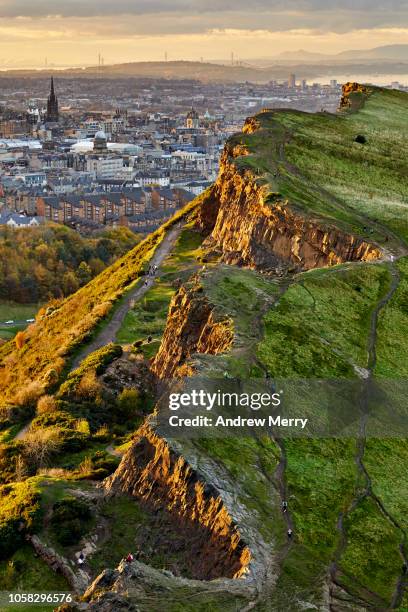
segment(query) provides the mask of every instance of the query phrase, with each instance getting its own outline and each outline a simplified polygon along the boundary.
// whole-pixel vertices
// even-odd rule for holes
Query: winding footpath
[[[130,307],[131,301],[136,301],[141,299],[153,285],[155,281],[155,277],[147,276],[142,278],[142,285],[138,281],[136,286],[127,293],[109,321],[93,339],[90,343],[86,345],[73,361],[71,365],[70,371],[76,370],[84,359],[97,350],[110,343],[116,341],[116,336]],[[165,237],[155,252],[150,262],[150,266],[156,266],[159,268],[173,247],[181,231],[182,223],[178,223]]]
[[[151,276],[142,277],[142,284],[137,281],[136,286],[127,293],[109,321],[93,339],[90,343],[86,345],[73,361],[70,370],[71,372],[77,368],[85,358],[95,351],[112,342],[116,342],[116,336],[130,307],[132,301],[140,300],[153,285],[155,281],[155,277]],[[149,262],[151,266],[155,266],[159,269],[165,259],[173,247],[181,231],[183,223],[179,221],[166,235]],[[16,435],[15,440],[23,440],[30,428],[32,419]],[[116,455],[116,453],[108,451],[111,454]]]

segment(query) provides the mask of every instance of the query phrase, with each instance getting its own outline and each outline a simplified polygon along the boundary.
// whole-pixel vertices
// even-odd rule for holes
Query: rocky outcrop
[[[233,331],[230,319],[218,318],[213,307],[209,302],[197,281],[190,287],[182,286],[173,298],[169,308],[167,324],[161,345],[158,353],[152,364],[152,371],[161,379],[174,377],[178,375],[192,373],[188,366],[183,366],[194,353],[218,354],[226,351],[231,347],[233,339]]]
[[[136,441],[124,456],[117,470],[104,484],[108,493],[119,492],[129,494],[157,509],[164,509],[172,514],[182,529],[194,530],[197,543],[196,554],[191,558],[192,574],[198,579],[207,580],[221,577],[236,578],[244,574],[249,564],[251,555],[217,491],[206,484],[184,459],[146,423],[139,429]]]
[[[215,610],[221,609],[216,603],[213,608],[212,603],[218,596],[223,610],[241,610],[245,609],[251,597],[254,597],[254,590],[244,581],[218,580],[210,582],[195,581],[173,576],[170,572],[163,570],[158,570],[137,561],[128,564],[122,562],[116,570],[106,570],[100,574],[90,586],[86,592],[83,599],[87,602],[86,610],[98,612],[115,612],[125,610],[130,612],[167,609],[170,601],[176,605],[179,600],[180,609]]]
[[[342,88],[342,96],[340,101],[339,110],[348,110],[352,107],[352,103],[351,94],[362,94],[365,96],[369,95],[371,91],[369,87],[363,85],[356,82],[349,82],[344,84]]]
[[[37,536],[34,535],[29,538],[35,551],[38,555],[53,571],[61,574],[66,580],[75,593],[80,594],[87,588],[88,582],[87,578],[83,575],[79,573],[75,573],[71,568],[68,560],[61,556],[53,549],[42,542]]]
[[[227,263],[262,269],[274,269],[284,262],[302,270],[335,265],[349,261],[370,261],[380,257],[381,252],[378,247],[357,236],[346,233],[325,221],[309,218],[297,211],[286,202],[270,196],[270,191],[268,187],[259,183],[252,171],[240,169],[234,159],[247,153],[242,145],[233,146],[230,142],[226,147],[222,157],[219,176],[208,197],[203,203],[198,225],[209,234],[206,243],[208,250],[217,250],[221,252],[223,261]],[[256,123],[247,122],[245,131],[250,132],[256,129]]]

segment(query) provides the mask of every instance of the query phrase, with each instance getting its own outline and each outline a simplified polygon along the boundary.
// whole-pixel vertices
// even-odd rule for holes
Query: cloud
[[[58,16],[64,19],[84,19],[113,18],[115,22],[126,24],[125,16],[136,16],[139,20],[131,23],[136,27],[136,34],[156,35],[204,32],[213,29],[267,29],[271,31],[288,30],[300,28],[319,29],[340,32],[359,28],[388,27],[408,25],[408,8],[406,0],[250,0],[200,0],[0,0],[0,18],[9,18],[26,17],[37,21]]]

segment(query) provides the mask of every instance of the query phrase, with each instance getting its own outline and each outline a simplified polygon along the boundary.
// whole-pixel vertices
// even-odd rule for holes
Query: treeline
[[[76,291],[127,251],[137,244],[139,238],[127,228],[123,227],[105,230],[96,236],[84,238],[73,230],[61,225],[51,224],[35,228],[13,229],[5,227],[0,228],[0,298],[22,303],[36,303],[50,300],[55,297],[64,297]]]

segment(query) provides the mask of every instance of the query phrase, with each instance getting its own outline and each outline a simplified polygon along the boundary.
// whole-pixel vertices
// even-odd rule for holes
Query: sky
[[[169,60],[227,60],[233,52],[236,59],[247,60],[273,57],[284,51],[303,49],[312,52],[335,53],[349,49],[365,49],[383,45],[408,43],[408,0],[403,0],[0,0],[0,67],[44,67],[46,60],[49,65],[97,65],[99,52],[104,58],[105,64],[133,61],[163,60],[166,52]]]

